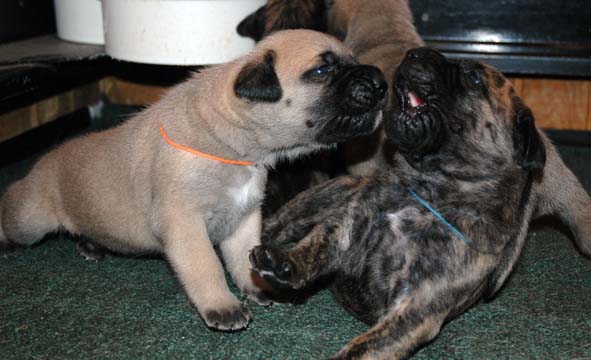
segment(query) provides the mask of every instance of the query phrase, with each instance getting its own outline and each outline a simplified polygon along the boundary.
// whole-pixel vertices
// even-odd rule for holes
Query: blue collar
[[[409,193],[422,205],[426,208],[440,220],[444,224],[458,237],[462,240],[469,245],[473,242],[465,236],[455,227],[450,223],[436,210],[426,201],[422,198],[410,187],[408,187]]]

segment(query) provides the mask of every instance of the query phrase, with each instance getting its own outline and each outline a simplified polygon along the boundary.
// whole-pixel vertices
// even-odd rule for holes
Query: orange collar
[[[235,160],[227,159],[202,152],[177,143],[173,141],[169,138],[165,132],[162,123],[160,126],[160,133],[163,139],[171,146],[181,150],[203,158],[233,165],[237,165],[248,166],[255,165],[251,162],[247,161],[239,161]]]

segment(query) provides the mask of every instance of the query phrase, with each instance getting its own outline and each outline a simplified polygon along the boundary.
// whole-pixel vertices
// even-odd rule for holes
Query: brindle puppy
[[[379,67],[389,82],[405,51],[413,47],[421,46],[422,42],[413,24],[413,16],[407,0],[268,0],[267,4],[242,22],[237,31],[243,35],[259,38],[285,28],[307,28],[322,29],[344,40],[361,62]],[[591,198],[573,173],[569,170],[560,157],[556,148],[542,132],[541,137],[546,149],[547,161],[540,180],[534,184],[531,206],[535,208],[534,217],[537,218],[548,215],[556,215],[569,227],[580,250],[587,256],[591,256]],[[346,155],[343,161],[350,172],[354,174],[366,174],[377,168],[388,166],[384,163],[391,158],[390,148],[384,144],[381,130],[370,136],[362,137],[347,143],[344,147]],[[391,101],[392,105],[396,111],[397,101]]]
[[[463,312],[482,298],[489,299],[501,288],[522,250],[530,221],[535,210],[533,186],[539,183],[546,159],[545,144],[530,112],[503,76],[490,67],[476,62],[448,60],[441,54],[426,47],[410,51],[397,71],[393,88],[402,108],[385,121],[387,135],[401,150],[394,156],[394,168],[365,177],[351,176],[337,178],[302,193],[264,223],[263,245],[253,248],[250,259],[255,269],[273,284],[299,289],[321,277],[328,277],[337,300],[356,317],[374,326],[367,332],[350,341],[334,358],[399,359],[408,357],[420,347],[437,336],[443,324]]]

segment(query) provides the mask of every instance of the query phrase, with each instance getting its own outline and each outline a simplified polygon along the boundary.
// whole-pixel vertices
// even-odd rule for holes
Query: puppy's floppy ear
[[[535,125],[534,118],[530,109],[525,106],[518,111],[515,116],[513,138],[515,151],[514,156],[515,160],[523,169],[528,170],[542,169],[545,165],[546,157],[545,146]]]
[[[275,58],[275,53],[270,50],[265,55],[263,61],[246,64],[238,75],[234,87],[235,94],[240,98],[251,101],[258,102],[278,102],[282,97],[282,89],[277,75],[274,68]]]
[[[266,18],[265,13],[265,6],[261,6],[256,12],[254,12],[241,21],[237,27],[238,34],[245,37],[249,37],[253,39],[257,42],[261,40],[264,35],[265,27],[265,22]]]

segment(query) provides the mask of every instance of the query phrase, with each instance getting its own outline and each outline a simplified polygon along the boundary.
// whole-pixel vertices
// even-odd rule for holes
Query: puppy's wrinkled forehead
[[[499,114],[502,118],[510,120],[514,118],[515,113],[520,111],[526,106],[516,92],[511,82],[499,71],[493,67],[487,64],[471,60],[447,60],[451,67],[454,67],[457,72],[463,75],[463,84],[466,89],[473,90],[471,94],[477,94],[481,93],[490,105],[491,109],[495,114]]]
[[[277,32],[266,38],[257,45],[256,52],[274,51],[275,55],[275,68],[278,74],[292,74],[297,77],[303,72],[323,61],[323,57],[328,54],[333,55],[338,59],[345,59],[352,62],[353,57],[352,52],[339,40],[329,35],[314,31],[308,30],[286,30]]]

